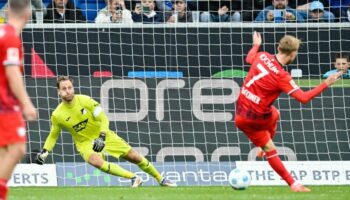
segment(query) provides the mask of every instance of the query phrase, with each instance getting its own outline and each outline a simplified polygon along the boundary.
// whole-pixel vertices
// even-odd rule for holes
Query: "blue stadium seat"
[[[74,3],[76,7],[80,8],[83,13],[83,14],[87,19],[90,22],[94,22],[94,20],[96,17],[99,10],[103,9],[106,5],[104,0],[73,0]]]
[[[0,0],[0,9],[4,7],[3,6],[7,3],[7,0]]]
[[[46,8],[48,5],[48,4],[52,2],[52,0],[43,0],[43,2]]]

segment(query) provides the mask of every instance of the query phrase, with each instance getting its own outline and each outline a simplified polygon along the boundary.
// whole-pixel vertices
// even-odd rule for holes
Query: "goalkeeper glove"
[[[45,159],[46,159],[49,153],[46,149],[44,149],[39,153],[38,153],[35,161],[37,164],[42,165],[45,163]]]
[[[93,145],[93,150],[96,152],[101,152],[105,146],[105,142],[106,134],[103,132],[101,132],[99,137],[94,140]]]

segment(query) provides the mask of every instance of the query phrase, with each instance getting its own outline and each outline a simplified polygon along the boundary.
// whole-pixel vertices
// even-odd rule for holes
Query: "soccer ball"
[[[250,184],[251,182],[251,178],[250,174],[246,171],[238,168],[236,168],[230,172],[228,180],[233,189],[239,190],[243,190],[247,188]]]

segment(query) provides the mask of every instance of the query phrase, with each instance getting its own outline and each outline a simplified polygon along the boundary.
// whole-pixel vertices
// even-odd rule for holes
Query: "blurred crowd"
[[[270,23],[301,22],[350,22],[350,0],[147,0],[62,0],[32,0],[32,6],[33,10],[32,23],[87,23],[166,23],[207,22],[266,22]],[[7,5],[6,1],[1,0],[0,22],[5,22]]]

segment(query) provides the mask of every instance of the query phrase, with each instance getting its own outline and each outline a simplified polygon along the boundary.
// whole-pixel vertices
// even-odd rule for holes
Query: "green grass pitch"
[[[254,186],[250,187],[246,190],[240,191],[236,191],[229,187],[211,187],[205,186],[168,188],[160,187],[142,187],[138,188],[120,187],[25,187],[11,188],[9,200],[93,200],[224,200],[229,199],[238,200],[242,199],[251,200],[331,200],[350,200],[350,190],[348,185],[346,186],[311,186],[312,193],[292,193],[288,186],[262,186],[264,187]]]

